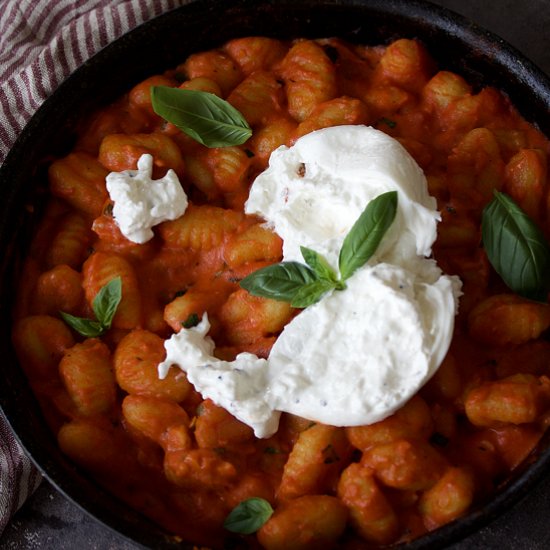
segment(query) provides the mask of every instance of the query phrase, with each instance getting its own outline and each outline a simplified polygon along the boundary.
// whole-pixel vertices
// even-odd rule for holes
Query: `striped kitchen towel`
[[[28,120],[40,105],[70,73],[97,51],[133,27],[159,14],[189,2],[189,0],[1,0],[0,27],[0,164],[4,160],[7,152]]]
[[[5,420],[2,414],[0,414],[0,535],[4,529],[13,513],[19,509],[26,499],[38,486],[41,480],[41,476],[31,463],[29,459],[25,456]]]
[[[189,2],[191,0],[2,0],[0,18],[0,163],[4,161],[7,153],[26,123],[41,104],[72,71],[107,44],[135,26],[159,14]],[[0,414],[0,535],[11,517],[37,487],[40,480],[40,476],[22,450],[13,435],[2,414]]]

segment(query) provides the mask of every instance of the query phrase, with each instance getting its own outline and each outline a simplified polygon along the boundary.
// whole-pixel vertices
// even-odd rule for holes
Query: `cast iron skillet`
[[[185,548],[191,546],[173,540],[154,525],[112,497],[75,468],[59,451],[54,436],[49,430],[16,359],[10,342],[12,289],[20,271],[20,256],[24,255],[33,218],[25,207],[32,200],[38,207],[44,187],[45,160],[66,153],[72,144],[76,122],[96,107],[112,100],[143,78],[178,65],[188,54],[217,46],[230,38],[249,35],[264,35],[283,38],[336,36],[365,44],[382,44],[401,37],[418,38],[425,44],[440,66],[463,75],[473,86],[493,85],[505,92],[527,120],[536,123],[543,132],[550,135],[550,81],[529,61],[500,39],[453,13],[419,0],[204,0],[184,6],[146,23],[107,47],[71,75],[44,104],[23,131],[0,170],[0,278],[0,348],[4,358],[0,374],[0,404],[21,442],[42,472],[61,492],[101,522],[138,544],[158,548]],[[490,521],[523,496],[550,464],[550,436],[546,436],[530,459],[490,502],[465,517],[409,544],[410,549],[435,548],[457,541]]]

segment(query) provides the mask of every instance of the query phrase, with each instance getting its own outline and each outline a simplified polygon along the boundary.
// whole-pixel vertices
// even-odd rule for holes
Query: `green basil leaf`
[[[314,271],[318,278],[336,283],[338,279],[337,275],[333,269],[328,263],[325,258],[315,251],[307,247],[301,246],[300,249],[303,257],[307,265]]]
[[[550,250],[547,242],[542,232],[523,210],[507,195],[495,191],[493,200],[485,207],[482,217],[482,239],[489,261],[508,287],[521,296],[535,300],[546,301],[550,282]]]
[[[391,191],[380,195],[370,202],[353,226],[345,238],[339,256],[339,266],[341,279],[345,281],[359,268],[363,266],[373,255],[393,221],[397,211],[397,203],[398,197],[396,191]]]
[[[94,338],[99,336],[111,327],[112,322],[122,296],[122,283],[120,277],[116,277],[103,286],[96,295],[92,303],[92,307],[97,320],[77,317],[64,312],[60,312],[62,319],[72,328],[84,337]]]
[[[291,306],[297,308],[305,308],[317,302],[329,291],[336,287],[336,282],[325,280],[319,280],[302,286],[300,289],[295,295],[291,302]]]
[[[83,336],[89,338],[96,338],[105,332],[105,327],[100,322],[89,319],[77,317],[64,312],[60,312],[61,316],[66,323],[77,332]]]
[[[120,277],[116,277],[103,286],[96,295],[92,303],[92,307],[98,321],[103,326],[105,330],[109,329],[121,299],[122,295],[122,283]]]
[[[317,281],[317,276],[309,267],[297,262],[280,262],[255,271],[240,281],[240,286],[253,295],[269,298],[281,301],[291,302],[296,294],[304,285]]]
[[[253,497],[239,503],[229,514],[225,520],[224,527],[231,532],[248,535],[256,532],[264,525],[274,512],[273,508],[268,501],[258,497]]]
[[[208,147],[222,147],[242,144],[248,140],[252,134],[252,130],[240,112],[226,101],[211,93],[195,90],[187,90],[165,86],[152,86],[151,91],[151,98],[154,111],[160,116],[200,143]]]

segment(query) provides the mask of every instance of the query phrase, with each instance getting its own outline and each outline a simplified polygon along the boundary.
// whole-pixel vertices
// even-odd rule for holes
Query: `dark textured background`
[[[68,501],[45,481],[35,494],[19,512],[0,538],[0,549],[5,550],[100,550],[114,549],[121,550],[137,550],[137,546],[127,542],[85,514],[76,506]],[[502,37],[524,54],[550,75],[550,38],[544,33],[550,26],[550,0],[528,0],[522,3],[515,0],[431,0],[436,4],[449,8]],[[550,471],[529,496],[493,523],[459,543],[448,548],[452,550],[484,550],[489,549],[512,550],[545,550],[550,548]]]

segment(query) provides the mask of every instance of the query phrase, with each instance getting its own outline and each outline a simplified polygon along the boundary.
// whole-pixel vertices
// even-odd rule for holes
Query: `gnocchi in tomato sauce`
[[[223,525],[232,508],[252,497],[267,500],[275,511],[256,533],[242,537],[252,547],[306,549],[387,545],[414,539],[459,517],[486,500],[535,447],[550,422],[550,306],[514,295],[493,271],[480,241],[481,214],[496,189],[510,195],[548,236],[549,230],[548,139],[519,115],[505,95],[492,88],[474,89],[460,75],[438,68],[421,43],[404,38],[379,47],[350,44],[337,39],[283,41],[261,37],[235,38],[216,49],[191,55],[175,68],[148,78],[82,123],[75,149],[50,163],[48,205],[27,257],[16,308],[12,342],[62,452],[114,494],[179,538],[216,549],[233,536]],[[163,342],[192,318],[208,313],[217,356],[228,361],[244,350],[266,358],[279,333],[298,312],[286,303],[253,296],[238,286],[243,277],[282,258],[282,240],[243,209],[251,183],[267,166],[271,151],[317,129],[347,124],[368,124],[399,140],[422,168],[442,216],[433,256],[445,272],[462,278],[463,294],[451,348],[436,374],[404,407],[386,419],[370,425],[344,428],[324,425],[284,413],[278,432],[268,439],[256,439],[251,429],[195,390],[184,373],[173,369],[161,381],[156,368],[165,356]],[[152,154],[154,178],[174,169],[190,200],[185,216],[159,224],[152,240],[139,245],[124,238],[114,220],[104,178],[112,171],[134,170],[141,155]],[[252,137],[243,145],[207,149],[158,116],[152,108],[150,90],[157,85],[212,92],[238,109],[252,128]],[[98,337],[82,337],[65,323],[58,312],[91,319],[96,294],[113,278],[120,278],[123,292],[110,328]]]

